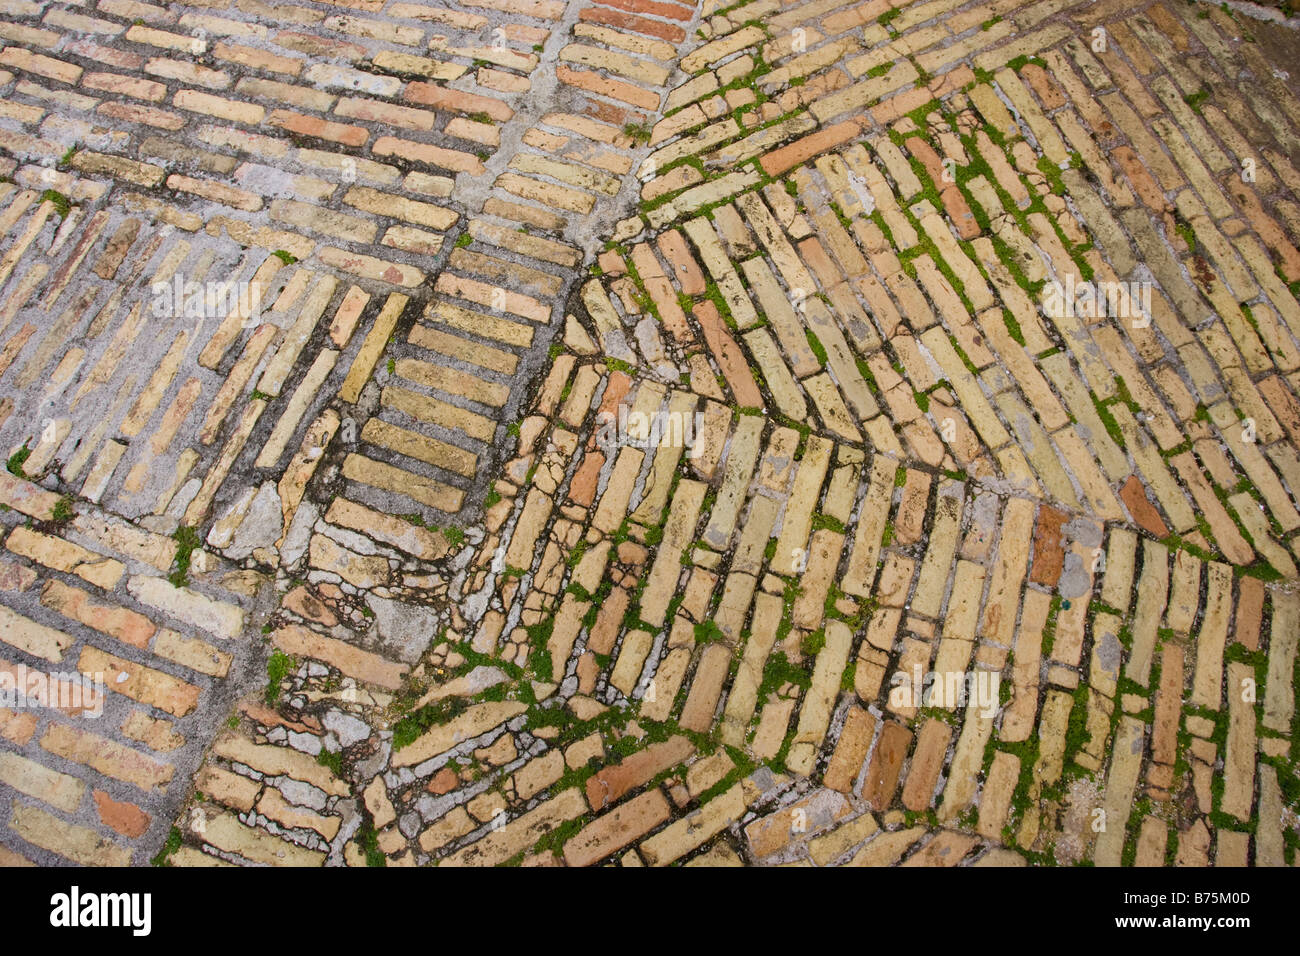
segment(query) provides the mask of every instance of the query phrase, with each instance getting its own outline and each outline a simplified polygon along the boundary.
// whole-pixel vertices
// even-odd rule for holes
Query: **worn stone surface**
[[[171,865],[737,865],[1296,864],[1290,798],[1300,547],[1300,133],[1296,22],[1201,4],[1038,3],[653,0],[360,0],[308,7],[240,0],[226,9],[92,0],[75,6],[9,2],[0,26],[0,650],[0,714],[0,863],[145,864],[179,831]]]

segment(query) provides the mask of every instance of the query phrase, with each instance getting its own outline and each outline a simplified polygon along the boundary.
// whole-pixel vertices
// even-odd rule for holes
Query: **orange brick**
[[[636,841],[669,818],[670,810],[661,790],[655,788],[605,814],[586,826],[564,845],[564,856],[568,866],[589,866]]]
[[[211,52],[215,58],[237,63],[252,68],[293,76],[297,76],[302,68],[303,60],[282,56],[258,49],[218,41]]]
[[[41,747],[52,754],[89,767],[105,775],[131,784],[143,790],[160,789],[172,780],[175,767],[155,760],[147,755],[92,733],[79,730],[66,724],[58,723],[47,728],[40,741]]]
[[[483,163],[474,155],[431,145],[409,141],[390,136],[384,136],[375,141],[372,152],[377,156],[395,155],[401,158],[459,172],[467,172],[473,175],[481,174],[485,169]]]
[[[445,110],[467,114],[484,113],[499,122],[506,122],[514,116],[514,111],[508,105],[494,98],[450,89],[433,83],[415,82],[408,84],[402,95],[408,101]]]
[[[6,708],[0,708],[0,736],[20,746],[26,745],[31,739],[35,732],[37,721],[36,715],[29,711],[17,711]]]
[[[198,705],[199,688],[164,672],[108,654],[96,648],[88,646],[82,649],[78,665],[82,673],[104,675],[106,686],[118,693],[178,717],[189,713]]]
[[[557,65],[556,74],[560,81],[573,87],[621,101],[644,110],[653,111],[658,109],[660,102],[660,94],[625,82],[611,79],[590,71],[573,69],[564,65]]]
[[[274,110],[267,120],[268,124],[302,135],[324,139],[347,146],[360,147],[369,139],[369,131],[362,127],[340,124],[284,110]]]
[[[195,90],[183,89],[177,92],[173,98],[173,104],[181,108],[238,123],[253,125],[260,124],[265,116],[265,109],[259,105],[234,101]]]
[[[129,103],[113,102],[101,103],[95,111],[112,118],[135,123],[140,123],[172,131],[182,128],[186,122],[184,116],[168,111]]]
[[[765,155],[760,159],[760,163],[768,176],[777,176],[813,157],[852,140],[860,134],[861,129],[857,121],[845,121],[828,127]]]
[[[143,835],[151,822],[150,816],[132,803],[115,801],[103,791],[97,789],[92,791],[97,811],[102,822],[119,833],[131,838],[137,838]]]
[[[145,649],[157,628],[153,622],[143,615],[131,610],[95,600],[85,591],[56,580],[48,580],[40,596],[42,604],[70,618],[137,648]]]
[[[83,86],[92,89],[121,94],[154,102],[160,102],[166,95],[166,85],[149,80],[109,73],[96,72],[86,74],[82,81]]]

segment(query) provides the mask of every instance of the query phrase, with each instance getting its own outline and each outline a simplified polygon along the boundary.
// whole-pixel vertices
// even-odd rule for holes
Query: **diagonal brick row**
[[[1295,47],[1294,29],[1205,5],[816,0],[395,3],[164,9],[104,0],[92,10],[32,9],[6,14],[0,62],[11,74],[0,136],[14,181],[0,199],[0,351],[12,472],[5,499],[10,658],[113,673],[94,741],[64,712],[0,711],[4,861],[140,862],[159,848],[172,865],[1281,865],[1293,863],[1300,387],[1300,216],[1294,83],[1269,65]],[[174,275],[255,281],[267,305],[252,321],[239,307],[162,336],[148,297]],[[265,653],[220,646],[262,626]]]

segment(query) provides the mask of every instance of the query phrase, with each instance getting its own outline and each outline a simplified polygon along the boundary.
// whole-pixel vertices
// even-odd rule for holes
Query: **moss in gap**
[[[178,827],[172,826],[161,849],[151,860],[151,865],[157,867],[170,866],[169,858],[181,848],[182,842],[182,834]]]
[[[337,777],[342,777],[342,757],[341,753],[327,750],[323,748],[316,756],[316,763],[327,768]]]
[[[74,500],[71,495],[64,494],[58,499],[51,511],[51,520],[56,524],[61,525],[65,524],[75,516],[75,512],[72,507]]]
[[[549,682],[553,680],[553,662],[548,647],[553,628],[553,618],[549,618],[544,621],[524,628],[528,635],[531,650],[528,660],[533,672],[539,680]]]
[[[372,821],[367,818],[362,824],[357,833],[357,841],[364,854],[367,867],[386,867],[386,858],[377,845],[377,835]]]
[[[268,706],[274,707],[279,699],[284,679],[297,668],[297,662],[291,657],[276,649],[271,656],[267,664],[268,683],[264,693],[265,700]]]
[[[284,249],[277,249],[272,252],[273,255],[281,260],[284,265],[291,265],[296,263],[298,259]]]
[[[465,698],[449,697],[428,704],[411,713],[404,715],[393,727],[393,748],[395,752],[408,746],[421,736],[431,727],[447,723],[462,712],[467,706]]]
[[[71,208],[71,202],[66,196],[54,189],[47,189],[42,193],[40,198],[41,202],[51,202],[61,219],[66,218]]]
[[[700,644],[724,642],[726,638],[723,632],[713,620],[711,619],[694,625],[694,634],[696,642]]]
[[[1123,434],[1117,422],[1109,410],[1108,406],[1097,399],[1094,393],[1092,399],[1095,409],[1107,433],[1113,442],[1121,449],[1125,448]]]
[[[182,587],[188,583],[188,573],[191,563],[193,551],[199,548],[202,543],[196,528],[182,524],[177,527],[171,536],[178,544],[175,560],[175,570],[169,574],[168,579],[175,587]]]
[[[539,838],[532,848],[532,853],[536,854],[548,852],[556,856],[560,855],[564,844],[577,835],[586,823],[586,817],[580,816],[571,820],[565,821]]]
[[[807,656],[816,656],[825,646],[826,640],[824,631],[819,630],[808,634],[802,640],[800,646],[801,652]]]
[[[10,473],[18,477],[22,478],[26,477],[23,471],[23,465],[30,455],[32,450],[26,441],[24,444],[9,457],[6,464],[6,470]]]
[[[791,663],[785,653],[779,651],[770,655],[765,665],[758,695],[758,701],[764,701],[782,686],[788,683],[807,690],[811,685],[811,674],[801,666]]]
[[[807,341],[817,360],[820,366],[825,367],[828,360],[828,356],[825,348],[813,331],[807,328],[805,331]]]

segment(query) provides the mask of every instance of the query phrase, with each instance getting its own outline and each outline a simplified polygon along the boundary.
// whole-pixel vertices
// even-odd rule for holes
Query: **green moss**
[[[726,636],[713,620],[709,619],[694,626],[694,634],[696,642],[701,644],[722,642],[726,641]]]
[[[809,345],[821,366],[825,367],[828,360],[828,356],[825,348],[811,329],[807,329],[805,333]]]
[[[1125,447],[1123,435],[1117,422],[1109,410],[1108,406],[1097,400],[1094,394],[1093,399],[1094,407],[1111,440],[1121,449]]]
[[[1203,85],[1197,92],[1183,97],[1188,106],[1198,115],[1202,115],[1201,106],[1211,95],[1211,91],[1207,86]]]
[[[553,680],[554,663],[547,647],[553,630],[553,617],[542,622],[525,628],[529,638],[529,644],[532,649],[528,659],[534,673],[539,680],[549,682]]]
[[[824,648],[826,641],[825,635],[823,631],[817,631],[809,634],[804,637],[801,642],[800,647],[801,652],[807,656],[816,656]]]
[[[42,193],[40,198],[42,202],[51,202],[54,206],[61,219],[66,218],[71,208],[71,203],[68,197],[57,191],[52,189],[47,189]]]
[[[763,701],[785,684],[789,683],[805,689],[811,687],[811,675],[804,668],[789,661],[785,653],[779,651],[770,655],[765,665],[757,699]]]
[[[182,842],[182,834],[178,827],[172,826],[162,848],[151,860],[151,864],[156,867],[169,866],[169,858],[181,848]]]
[[[393,748],[395,752],[408,746],[420,737],[431,727],[447,723],[464,710],[468,703],[461,697],[448,697],[426,705],[402,717],[393,727]]]
[[[628,123],[623,128],[623,133],[635,142],[643,144],[649,143],[652,135],[652,129],[648,124],[642,123]]]
[[[168,579],[175,587],[181,587],[186,585],[188,581],[188,573],[191,563],[193,551],[199,548],[202,543],[197,529],[186,525],[179,525],[171,536],[178,544],[175,560],[175,570],[169,574]]]
[[[31,453],[31,449],[25,441],[23,446],[13,453],[8,459],[6,465],[7,471],[16,476],[22,478],[26,477],[23,471],[23,465]]]
[[[367,867],[386,867],[386,858],[377,846],[377,837],[372,820],[366,819],[358,830],[356,839],[364,854]]]
[[[340,753],[323,749],[316,755],[316,763],[327,768],[337,777],[342,777],[342,757]]]
[[[580,817],[562,823],[546,833],[535,843],[532,849],[533,854],[544,853],[548,852],[558,856],[562,851],[563,845],[579,833],[587,821],[584,817]]]
[[[299,260],[284,249],[277,249],[271,254],[278,258],[286,265],[291,265],[297,262]]]
[[[283,681],[297,668],[297,662],[291,657],[277,650],[271,656],[267,664],[268,683],[264,694],[267,705],[274,707],[278,702],[281,693]]]

